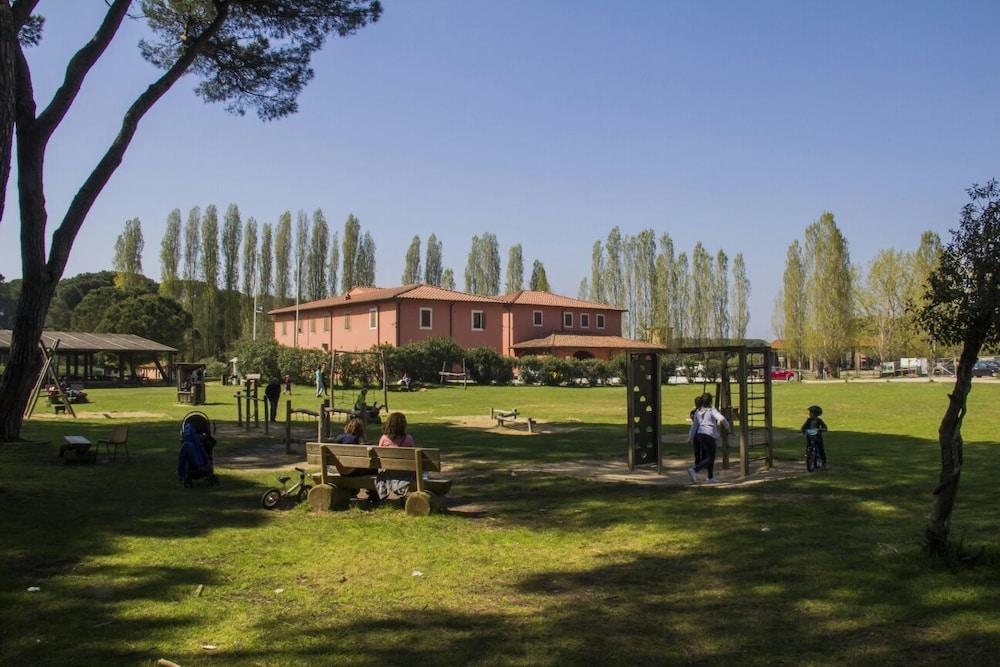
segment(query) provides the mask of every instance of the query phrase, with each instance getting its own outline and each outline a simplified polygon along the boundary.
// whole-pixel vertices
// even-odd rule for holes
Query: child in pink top
[[[393,412],[388,417],[383,429],[383,434],[378,443],[378,447],[415,447],[415,442],[412,436],[406,433],[407,422],[404,414],[399,412]],[[379,499],[386,500],[391,493],[401,498],[407,494],[412,483],[416,481],[414,473],[384,471],[379,473],[376,482]]]

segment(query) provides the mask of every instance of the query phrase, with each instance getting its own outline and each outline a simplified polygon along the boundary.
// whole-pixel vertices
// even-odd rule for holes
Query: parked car
[[[771,375],[771,380],[788,381],[794,381],[796,378],[796,374],[793,370],[778,368],[772,368]]]
[[[1000,367],[996,362],[984,361],[979,361],[973,366],[972,373],[973,377],[992,377],[997,375],[998,370]]]

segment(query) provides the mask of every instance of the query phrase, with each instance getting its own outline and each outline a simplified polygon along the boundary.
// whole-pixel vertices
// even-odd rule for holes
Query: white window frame
[[[590,329],[590,317],[589,313],[580,313],[580,329]]]
[[[538,327],[544,327],[544,311],[538,310],[532,310],[533,326]]]
[[[369,316],[368,321],[368,328],[371,330],[376,330],[378,327],[378,322],[379,312],[378,307],[370,307],[368,313]]]
[[[433,329],[433,309],[429,307],[420,307],[419,310],[419,316],[418,323],[419,329],[424,330],[429,330]],[[424,326],[423,321],[423,315],[425,311],[428,315],[428,326]]]
[[[605,314],[601,313],[597,313],[595,317],[596,317],[596,328],[601,330],[605,329]]]
[[[569,311],[563,311],[562,318],[563,328],[568,329],[574,328],[574,323],[573,312]]]
[[[343,327],[346,332],[351,330],[351,312],[345,312],[343,319],[344,325]]]
[[[471,319],[470,324],[472,331],[485,331],[485,310],[472,310],[470,315]],[[475,323],[477,313],[480,317],[480,322],[481,326],[477,327]]]

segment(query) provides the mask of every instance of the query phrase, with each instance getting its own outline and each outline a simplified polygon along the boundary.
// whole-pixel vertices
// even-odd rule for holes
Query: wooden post
[[[740,424],[739,443],[741,463],[741,474],[744,479],[749,475],[749,449],[750,445],[749,428],[749,403],[747,394],[748,378],[748,366],[747,351],[745,347],[740,349],[739,354],[740,409]],[[769,378],[769,368],[765,374]]]
[[[260,427],[259,419],[259,402],[258,383],[255,381],[252,382],[253,392],[253,402],[254,424],[255,429]]]
[[[272,410],[270,403],[270,400],[265,397],[264,404],[264,431],[267,436],[269,432],[270,414]]]
[[[285,426],[285,450],[286,454],[291,454],[291,427],[292,405],[291,399],[286,399]]]
[[[422,448],[414,448],[415,463],[416,483],[418,492],[424,492],[423,475]]]
[[[247,381],[244,386],[245,411],[246,417],[244,425],[245,430],[250,431],[251,408],[250,381]]]
[[[772,380],[770,371],[773,365],[772,350],[768,347],[763,353],[764,376],[765,388],[764,408],[765,414],[765,425],[767,434],[766,457],[766,464],[769,469],[773,467],[773,433],[772,410]]]
[[[238,427],[242,427],[243,423],[242,414],[242,395],[239,391],[233,396],[236,398],[236,402],[238,413]]]

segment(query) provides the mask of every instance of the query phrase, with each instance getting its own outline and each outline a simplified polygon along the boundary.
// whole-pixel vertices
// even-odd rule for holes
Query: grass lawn
[[[278,513],[260,509],[259,496],[276,475],[220,469],[221,486],[181,489],[175,478],[178,427],[184,410],[166,388],[92,390],[89,410],[154,414],[130,420],[131,464],[63,467],[55,457],[62,435],[107,436],[111,419],[36,418],[26,425],[24,437],[51,443],[0,445],[0,665],[143,665],[164,657],[182,665],[434,664],[531,665],[602,664],[996,664],[1000,641],[1000,537],[997,533],[1000,383],[974,385],[964,432],[968,446],[953,533],[987,552],[977,568],[952,570],[930,566],[918,549],[937,469],[936,431],[949,388],[948,384],[782,384],[774,388],[776,427],[797,429],[812,402],[824,407],[831,469],[814,475],[740,487],[656,487],[590,482],[538,472],[511,471],[530,463],[624,458],[625,389],[453,387],[391,396],[392,407],[406,412],[418,444],[440,447],[457,474],[452,503],[482,506],[483,512],[414,519],[391,507],[317,515],[304,506]],[[575,427],[556,434],[518,437],[458,426],[441,417],[486,414],[490,407],[518,408],[526,415]],[[680,432],[697,387],[663,387],[667,429]],[[206,410],[215,420],[235,420],[235,407],[221,398],[232,393],[213,384]],[[803,441],[789,436],[776,449],[777,458],[801,460]],[[245,440],[223,438],[218,451],[248,446]],[[310,408],[312,391],[295,389]],[[687,445],[667,446],[686,455]]]

